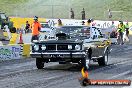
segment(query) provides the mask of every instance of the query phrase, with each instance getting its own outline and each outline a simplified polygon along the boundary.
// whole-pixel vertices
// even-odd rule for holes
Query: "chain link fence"
[[[112,18],[109,18],[108,13],[108,11],[104,11],[104,18],[107,20],[118,21],[122,20],[123,21],[131,21],[132,19],[132,12],[128,11],[111,11],[112,15]]]
[[[7,14],[7,15],[11,16],[22,17],[32,17],[36,15],[36,16],[46,18],[66,18],[66,19],[70,18],[70,9],[72,8],[74,12],[75,16],[75,19],[81,19],[81,12],[83,8],[85,9],[86,17],[86,19],[93,18],[98,20],[122,20],[127,21],[125,20],[131,21],[132,19],[132,14],[131,16],[132,12],[130,11],[111,11],[112,13],[112,18],[110,19],[108,17],[108,10],[107,12],[106,8],[109,8],[105,6],[100,8],[98,7],[102,6],[97,3],[96,4],[92,3],[91,4],[92,4],[92,8],[91,9],[91,5],[86,6],[82,1],[78,6],[78,3],[73,3],[73,0],[58,0],[54,1],[56,0],[51,0],[43,2],[43,0],[39,0],[41,1],[36,1],[37,3],[32,2],[25,4],[12,4],[4,6],[5,5],[1,3],[0,5],[3,5],[3,8],[1,8],[2,10],[4,9]],[[5,8],[9,8],[10,9],[5,9]],[[36,0],[31,0],[34,1]],[[90,4],[90,2],[88,3]],[[81,4],[82,3],[84,4]],[[13,10],[10,10],[11,9]]]

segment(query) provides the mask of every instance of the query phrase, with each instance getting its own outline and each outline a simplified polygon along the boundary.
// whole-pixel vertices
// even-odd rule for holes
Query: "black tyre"
[[[81,59],[81,63],[82,67],[86,67],[88,69],[89,68],[89,64],[90,60],[89,61],[88,56],[86,56],[86,57]]]
[[[102,58],[99,58],[98,61],[99,66],[103,66],[108,65],[108,50],[107,50]]]
[[[10,29],[11,34],[12,33],[16,33],[16,28],[14,27]]]
[[[38,69],[43,69],[44,65],[44,64],[42,60],[42,58],[36,58],[36,65]]]

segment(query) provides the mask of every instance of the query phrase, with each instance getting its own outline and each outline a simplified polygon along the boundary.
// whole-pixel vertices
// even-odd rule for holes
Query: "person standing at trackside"
[[[58,19],[58,26],[62,26],[62,22],[61,19]]]
[[[123,21],[119,21],[120,23],[118,26],[117,33],[118,31],[118,36],[119,44],[122,45],[123,45],[123,34],[125,30],[126,27],[125,26],[123,23]]]
[[[82,20],[85,20],[85,11],[83,7],[83,10],[81,12],[82,16]]]
[[[112,18],[112,14],[110,9],[108,9],[108,17],[111,18]]]
[[[129,25],[127,21],[125,27],[126,25],[126,35],[128,38],[129,32]]]
[[[117,28],[116,27],[114,23],[114,21],[112,21],[112,25],[109,27],[113,30],[111,31],[116,31]]]
[[[74,19],[74,12],[72,8],[71,9],[70,13],[71,11],[71,19]]]
[[[90,19],[89,18],[85,25],[90,27],[91,25],[92,20]]]
[[[126,27],[123,37],[123,41],[127,40],[125,41],[129,42],[129,36],[128,38],[129,34],[129,25],[127,21],[125,27]]]
[[[29,31],[30,25],[28,22],[29,21],[26,21],[25,32],[26,33],[30,32]]]
[[[111,27],[112,29],[115,28],[115,25],[113,20],[112,23]]]
[[[39,40],[39,32],[41,28],[41,25],[38,21],[38,17],[36,15],[34,18],[34,21],[31,27],[32,33],[32,37],[31,42],[33,42],[33,40]]]
[[[114,21],[112,21],[112,25],[109,27],[113,30],[112,31],[110,34],[110,38],[116,38],[117,36],[116,29],[116,25],[115,27]]]

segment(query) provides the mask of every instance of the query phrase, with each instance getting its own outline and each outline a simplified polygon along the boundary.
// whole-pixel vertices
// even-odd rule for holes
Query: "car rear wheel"
[[[12,33],[16,33],[16,28],[14,27],[10,29],[11,34]]]
[[[108,65],[108,49],[105,53],[105,55],[101,58],[98,59],[98,62],[99,66],[103,66]]]
[[[44,65],[44,64],[42,60],[42,58],[36,58],[36,65],[38,69],[43,69]]]

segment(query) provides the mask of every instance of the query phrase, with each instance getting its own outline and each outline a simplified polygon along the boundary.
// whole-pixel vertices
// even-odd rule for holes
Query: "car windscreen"
[[[44,28],[50,28],[48,24],[41,24],[41,27]]]
[[[70,37],[75,38],[79,38],[80,39],[81,38],[82,39],[90,36],[90,28],[88,27],[60,27],[62,28],[58,28],[57,31],[57,32],[64,33],[68,34]]]
[[[84,43],[101,43],[101,41],[87,41]]]
[[[75,33],[90,33],[90,28],[86,27],[88,28],[84,27],[60,27],[62,28],[57,28],[57,31],[59,32],[68,33],[66,34]]]

